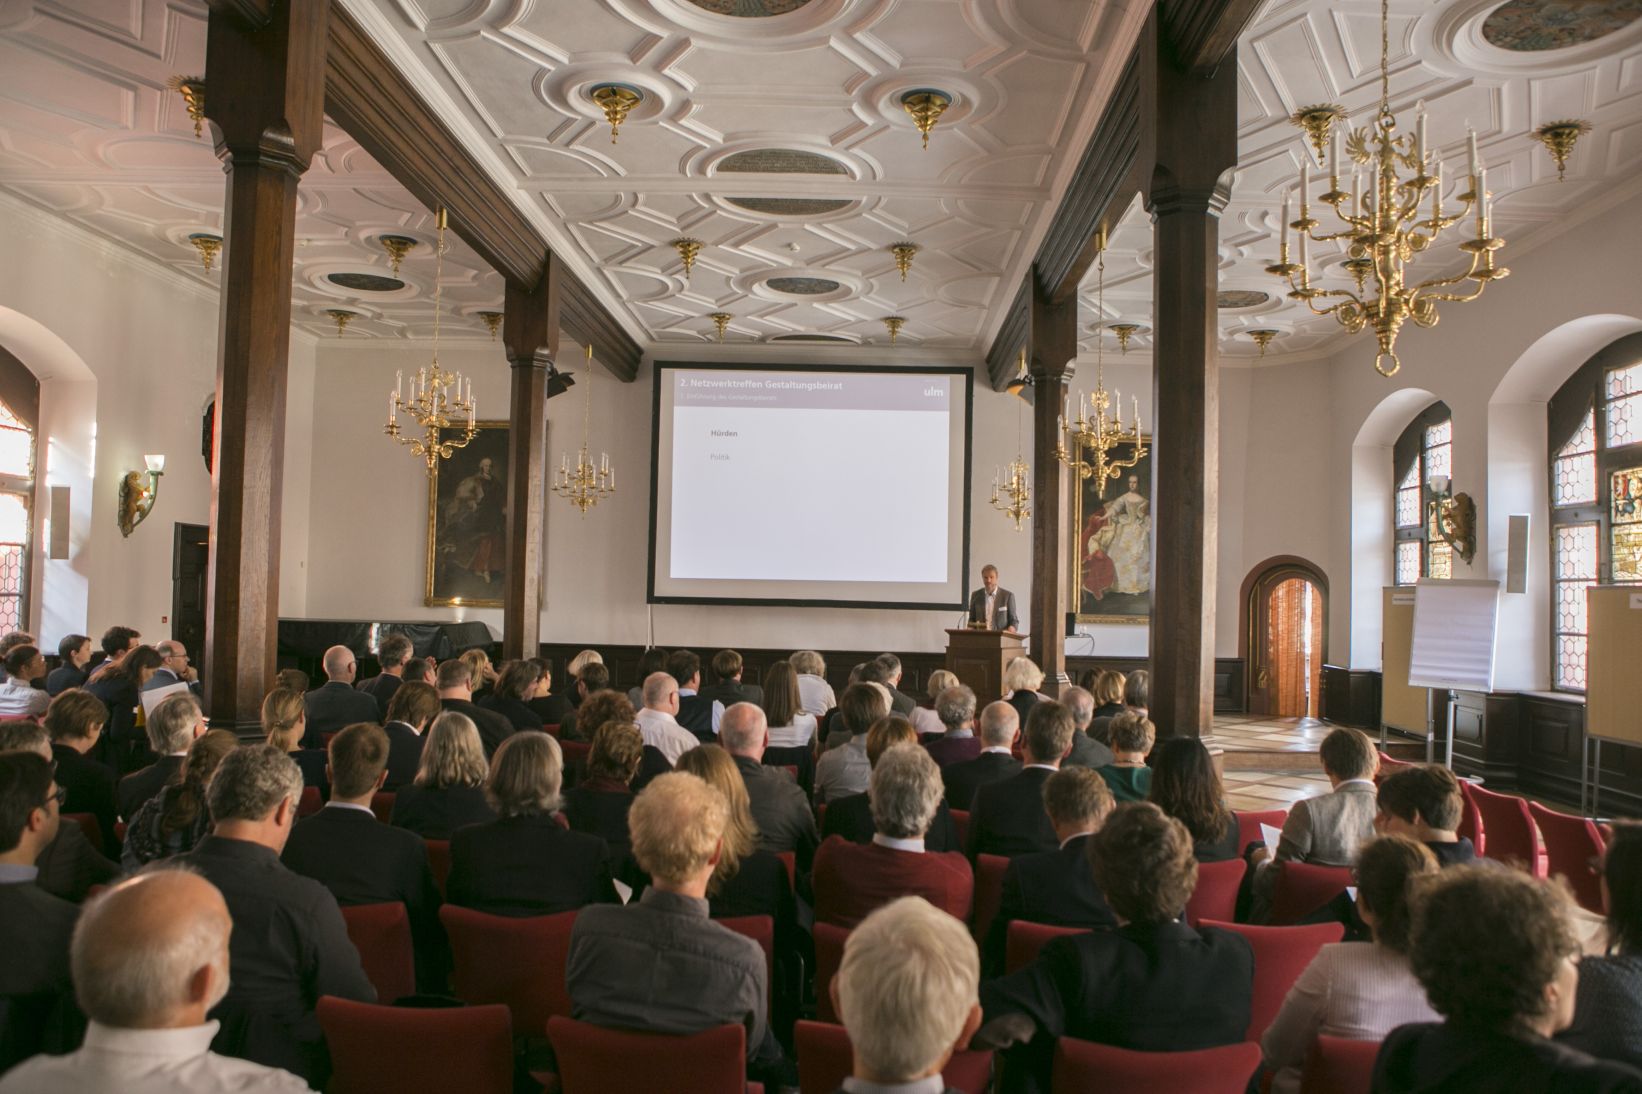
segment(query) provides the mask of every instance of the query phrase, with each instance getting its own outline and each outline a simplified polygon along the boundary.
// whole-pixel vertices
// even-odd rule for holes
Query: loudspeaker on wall
[[[1505,592],[1510,593],[1525,593],[1527,589],[1528,555],[1529,549],[1529,515],[1517,514],[1508,517],[1507,554]]]
[[[70,488],[66,486],[51,486],[50,491],[49,519],[50,523],[47,556],[53,560],[65,560],[69,558],[70,550]]]

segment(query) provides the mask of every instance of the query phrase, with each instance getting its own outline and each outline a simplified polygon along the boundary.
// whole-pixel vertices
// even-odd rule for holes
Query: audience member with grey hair
[[[1063,691],[1059,700],[1071,714],[1073,722],[1073,730],[1071,751],[1063,762],[1063,766],[1076,766],[1097,770],[1115,761],[1111,748],[1089,735],[1096,707],[1095,698],[1091,692],[1081,687],[1073,687]]]
[[[886,652],[877,656],[873,661],[881,668],[881,675],[876,678],[876,682],[882,683],[889,691],[891,696],[891,712],[906,717],[916,708],[916,701],[910,696],[898,690],[903,677],[903,669],[901,661],[895,654]]]
[[[515,732],[513,724],[503,715],[481,707],[472,701],[474,686],[473,671],[469,664],[457,657],[439,664],[436,675],[436,686],[442,711],[458,713],[468,718],[476,728],[487,759],[493,756],[499,746]]]
[[[661,753],[668,765],[674,765],[683,753],[702,742],[676,720],[680,705],[679,686],[675,678],[665,672],[651,673],[645,680],[642,694],[644,705],[636,714],[634,721],[639,726],[645,745]]]
[[[198,701],[193,695],[180,693],[163,699],[148,715],[145,729],[150,748],[157,758],[155,762],[122,778],[116,790],[117,808],[122,818],[129,822],[146,802],[179,777],[192,742],[206,732],[206,722]]]
[[[302,746],[311,749],[323,749],[326,734],[338,732],[352,723],[381,721],[382,713],[374,696],[353,688],[358,669],[354,652],[346,646],[337,645],[326,650],[322,663],[327,679],[325,685],[304,694],[306,720]]]
[[[989,854],[1009,856],[1055,850],[1060,844],[1043,804],[1044,786],[1071,749],[1073,730],[1072,716],[1064,706],[1052,700],[1041,700],[1031,706],[1024,733],[1024,768],[1018,773],[978,789],[973,802],[965,849],[970,856]]]
[[[73,933],[71,960],[79,1005],[91,1022],[82,1047],[66,1056],[40,1056],[10,1071],[0,1083],[0,1094],[55,1094],[60,1091],[111,1094],[209,1094],[227,1090],[290,1092],[309,1091],[309,1084],[292,1073],[210,1051],[221,1024],[206,1017],[229,991],[231,919],[222,895],[208,880],[184,869],[164,869],[145,873],[98,896],[86,906]]]
[[[928,742],[925,746],[941,768],[974,759],[981,754],[982,741],[973,734],[977,702],[975,694],[971,688],[960,684],[945,689],[936,698],[935,711],[944,729],[944,735]]]
[[[389,704],[394,694],[403,682],[406,663],[410,660],[413,652],[413,645],[410,639],[401,633],[393,633],[382,639],[378,649],[378,659],[381,669],[377,675],[355,684],[355,689],[369,695],[376,701],[379,713],[378,721],[386,723]]]
[[[982,710],[979,720],[981,751],[974,759],[951,764],[941,769],[949,809],[968,811],[979,789],[1014,775],[1022,770],[1021,762],[1013,757],[1012,750],[1019,731],[1019,715],[1013,706],[1004,701],[995,701]]]
[[[789,660],[797,674],[801,709],[821,718],[838,704],[834,690],[825,678],[826,664],[820,654],[812,650],[802,650],[794,653]]]
[[[263,744],[240,747],[222,760],[208,785],[207,800],[215,831],[190,852],[176,860],[193,868],[220,891],[236,927],[230,941],[230,989],[214,1015],[222,1024],[212,1046],[222,1053],[293,1072],[321,1090],[329,1073],[329,1058],[312,1006],[321,994],[375,1003],[375,991],[363,970],[334,897],[320,884],[289,871],[278,859],[291,832],[303,783],[299,766],[278,748]]]
[[[959,852],[926,852],[924,838],[943,796],[940,770],[922,747],[909,742],[886,749],[872,769],[869,796],[876,832],[870,844],[855,844],[839,836],[828,837],[816,854],[814,876],[816,920],[844,927],[854,927],[872,910],[902,895],[921,895],[960,920],[968,917],[973,891],[973,875],[968,861]]]
[[[804,792],[784,770],[764,765],[762,761],[769,739],[765,713],[752,703],[736,703],[727,708],[721,721],[719,742],[734,760],[746,786],[750,808],[759,835],[758,848],[772,853],[795,852],[799,870],[806,873],[818,842],[815,821]]]
[[[895,900],[868,915],[846,940],[841,966],[830,987],[835,1009],[849,1034],[854,1070],[843,1091],[871,1090],[874,1094],[931,1094],[944,1088],[939,1074],[955,1052],[964,1048],[982,1021],[978,995],[979,963],[974,942],[961,922],[916,895]]]
[[[907,717],[919,734],[921,744],[946,732],[949,727],[942,722],[936,705],[941,694],[952,688],[958,687],[961,683],[955,674],[944,668],[931,671],[926,680],[925,697]]]

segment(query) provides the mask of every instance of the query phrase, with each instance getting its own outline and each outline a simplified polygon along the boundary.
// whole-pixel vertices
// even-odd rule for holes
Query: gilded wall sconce
[[[1449,476],[1433,475],[1427,484],[1432,498],[1430,504],[1434,516],[1433,527],[1442,540],[1449,545],[1465,564],[1470,565],[1476,551],[1476,506],[1467,493],[1451,493],[1452,482]]]
[[[144,455],[146,471],[131,470],[121,477],[118,516],[118,524],[123,536],[129,537],[137,526],[148,516],[156,500],[159,480],[163,473],[165,458],[163,454]]]

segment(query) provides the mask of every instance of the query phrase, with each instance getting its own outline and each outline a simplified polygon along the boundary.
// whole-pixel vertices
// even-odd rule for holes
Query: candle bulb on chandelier
[[[1423,173],[1424,169],[1427,132],[1427,117],[1424,101],[1422,100],[1416,104],[1417,114],[1414,154],[1416,169]]]
[[[1301,168],[1300,197],[1300,220],[1307,219],[1309,187],[1309,157],[1303,157]],[[1301,228],[1300,233],[1303,247],[1304,238],[1307,233],[1307,229]]]
[[[1478,240],[1487,238],[1487,208],[1486,169],[1482,169],[1475,175],[1477,235]]]
[[[1339,153],[1340,139],[1338,129],[1331,129],[1329,156],[1329,167],[1331,179],[1335,182],[1330,189],[1337,189],[1337,181],[1339,177]]]
[[[1475,131],[1468,128],[1468,147],[1469,173],[1475,186],[1480,172],[1480,159]],[[1479,194],[1481,187],[1477,186]]]
[[[1138,410],[1138,397],[1133,397],[1134,429],[1135,435],[1138,437],[1140,433],[1140,420]]]
[[[396,370],[396,382],[395,393],[396,399],[402,394],[403,384],[403,374],[402,370]]]
[[[1286,191],[1283,197],[1281,219],[1281,238],[1280,261],[1286,261],[1289,238],[1290,216],[1290,199]]]
[[[1441,217],[1443,164],[1440,152],[1434,155],[1432,172],[1433,182],[1432,215],[1434,230],[1437,230]]]
[[[1353,171],[1353,179],[1352,214],[1360,214],[1362,207],[1362,176],[1360,171]]]

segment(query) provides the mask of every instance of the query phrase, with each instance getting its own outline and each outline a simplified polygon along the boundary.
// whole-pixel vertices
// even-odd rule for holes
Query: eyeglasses
[[[66,787],[61,786],[57,786],[54,790],[42,804],[42,808],[54,801],[60,808],[65,802],[68,793]]]

